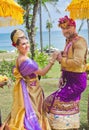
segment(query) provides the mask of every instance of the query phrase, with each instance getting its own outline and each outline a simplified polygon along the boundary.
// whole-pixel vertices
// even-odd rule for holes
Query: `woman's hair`
[[[13,41],[13,37],[17,30],[14,30],[11,34],[10,39],[11,37],[12,43]]]
[[[19,45],[22,39],[27,39],[27,37],[23,36],[24,37],[19,37],[16,43],[16,45]]]

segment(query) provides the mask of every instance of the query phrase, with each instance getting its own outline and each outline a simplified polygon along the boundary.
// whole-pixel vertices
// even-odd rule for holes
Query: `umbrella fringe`
[[[0,19],[0,26],[5,26],[5,22],[6,22],[6,26],[11,25],[15,25],[24,23],[23,22],[23,18],[25,10],[19,5],[15,2],[12,0],[6,1],[0,0],[0,17],[2,17],[2,19]],[[3,21],[4,18],[10,19],[8,20],[9,22],[6,21],[6,19]]]
[[[89,0],[84,1],[86,0],[72,0],[72,1],[67,8],[66,11],[70,11],[70,17],[74,19],[89,19]]]

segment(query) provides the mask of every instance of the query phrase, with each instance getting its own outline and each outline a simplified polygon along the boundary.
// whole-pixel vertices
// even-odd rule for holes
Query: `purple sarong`
[[[45,99],[44,103],[44,107],[45,111],[49,112],[48,113],[52,112],[50,113],[63,114],[61,115],[71,114],[78,113],[79,111],[79,105],[78,107],[79,101],[81,97],[82,92],[84,91],[87,85],[87,76],[86,72],[80,73],[71,72],[65,71],[63,69],[63,75],[62,75],[64,82],[65,80],[65,85],[60,89],[54,92]]]
[[[60,101],[62,101],[66,102],[80,100],[81,94],[85,89],[87,85],[87,76],[86,72],[81,73],[77,73],[73,72],[63,71],[63,79],[66,80],[66,84],[65,85],[61,90],[58,95],[60,97]]]
[[[26,129],[27,130],[41,130],[40,125],[37,118],[36,114],[32,106],[29,95],[26,88],[26,84],[24,80],[22,78],[21,81],[22,89],[24,100],[25,110],[24,125]],[[38,68],[37,64],[33,60],[29,59],[27,60],[21,64],[20,68],[19,69],[22,76],[33,75],[33,72],[37,70]]]

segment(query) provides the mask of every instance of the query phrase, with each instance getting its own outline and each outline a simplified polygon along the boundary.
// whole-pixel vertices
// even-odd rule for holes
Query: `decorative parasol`
[[[69,5],[66,10],[70,11],[70,17],[74,19],[89,19],[89,0],[72,0],[72,1]]]
[[[23,23],[23,17],[25,10],[18,4],[13,0],[0,0],[0,26],[11,26],[18,25]]]
[[[87,20],[88,28],[88,43],[89,41],[89,0],[72,0],[71,2],[66,9],[66,10],[70,12],[70,17],[74,19],[86,19]]]

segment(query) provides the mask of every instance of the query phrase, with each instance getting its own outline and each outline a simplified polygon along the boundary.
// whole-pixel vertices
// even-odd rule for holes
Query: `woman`
[[[19,54],[16,60],[16,66],[17,67],[13,68],[13,73],[16,79],[15,85],[14,88],[14,96],[13,94],[14,99],[11,113],[9,117],[6,122],[7,126],[6,125],[5,130],[8,130],[9,127],[10,130],[51,130],[47,119],[45,114],[42,109],[43,105],[44,96],[42,88],[41,88],[39,83],[38,76],[39,75],[43,76],[44,75],[50,70],[56,59],[58,54],[58,52],[54,52],[51,59],[46,67],[42,69],[39,69],[37,63],[29,58],[28,55],[29,49],[29,45],[28,40],[25,36],[24,32],[22,30],[18,29],[19,30],[14,30],[11,34],[12,45],[14,45],[17,49],[19,53]],[[8,126],[8,128],[6,127]]]
[[[87,44],[85,39],[84,38],[79,36],[76,32],[76,24],[74,20],[66,16],[64,17],[59,19],[59,27],[61,27],[63,35],[66,37],[66,42],[65,47],[63,52],[60,52],[57,59],[58,61],[61,65],[62,74],[59,83],[59,90],[53,93],[47,97],[44,104],[45,110],[48,114],[49,121],[52,128],[56,130],[62,130],[67,129],[65,130],[74,129],[74,130],[79,128],[80,126],[80,114],[79,105],[81,97],[81,95],[84,91],[87,85],[87,76],[85,71],[86,67],[87,48]]]

